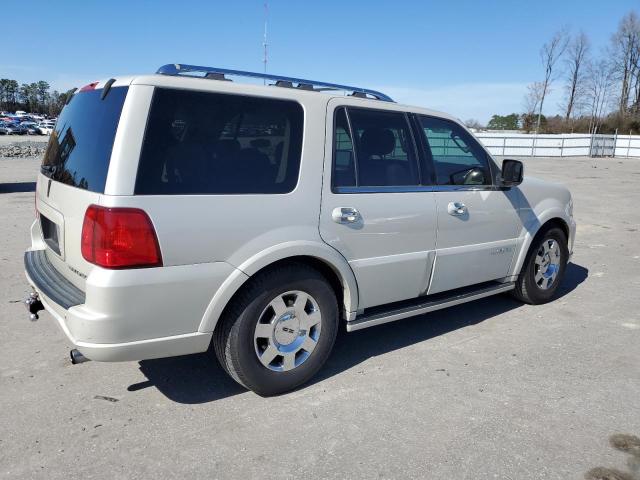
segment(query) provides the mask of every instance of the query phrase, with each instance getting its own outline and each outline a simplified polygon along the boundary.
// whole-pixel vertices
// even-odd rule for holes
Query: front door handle
[[[467,212],[467,208],[465,204],[461,202],[450,202],[447,209],[449,214],[455,216],[461,216],[466,214]]]
[[[334,222],[344,224],[354,223],[358,222],[362,218],[358,210],[352,207],[338,207],[332,210],[332,218]]]

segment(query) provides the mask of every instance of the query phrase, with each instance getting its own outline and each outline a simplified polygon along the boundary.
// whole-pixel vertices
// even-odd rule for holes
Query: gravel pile
[[[3,146],[0,146],[0,157],[26,158],[42,156],[46,147],[46,143],[40,142],[22,142]]]

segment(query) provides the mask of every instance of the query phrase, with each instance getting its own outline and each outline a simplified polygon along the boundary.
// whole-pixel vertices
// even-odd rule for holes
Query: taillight
[[[162,266],[162,259],[156,233],[149,217],[143,210],[131,208],[105,207],[90,205],[85,214],[81,237],[81,251],[84,258],[89,262],[105,268],[133,268]]]

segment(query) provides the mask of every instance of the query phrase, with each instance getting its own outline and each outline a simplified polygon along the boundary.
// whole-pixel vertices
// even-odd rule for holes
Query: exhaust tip
[[[71,363],[75,365],[76,364],[84,363],[85,362],[90,361],[90,359],[86,358],[81,352],[76,349],[72,349],[71,351],[70,349],[70,355]]]

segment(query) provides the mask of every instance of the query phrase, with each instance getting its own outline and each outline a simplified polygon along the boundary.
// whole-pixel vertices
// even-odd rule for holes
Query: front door
[[[320,225],[320,233],[324,241],[340,252],[350,264],[358,283],[359,309],[416,297],[427,292],[435,253],[436,227],[436,207],[432,188],[423,186],[415,141],[406,113],[394,110],[377,110],[335,105],[338,100],[331,100],[328,105],[327,140]],[[340,99],[342,105],[350,101]]]
[[[517,238],[521,228],[515,191],[494,186],[491,163],[487,153],[467,131],[455,122],[435,117],[419,116],[418,122],[426,143],[426,154],[431,156],[436,175],[435,198],[437,206],[438,235],[436,245],[436,259],[429,294],[498,279],[507,276],[516,250]]]

